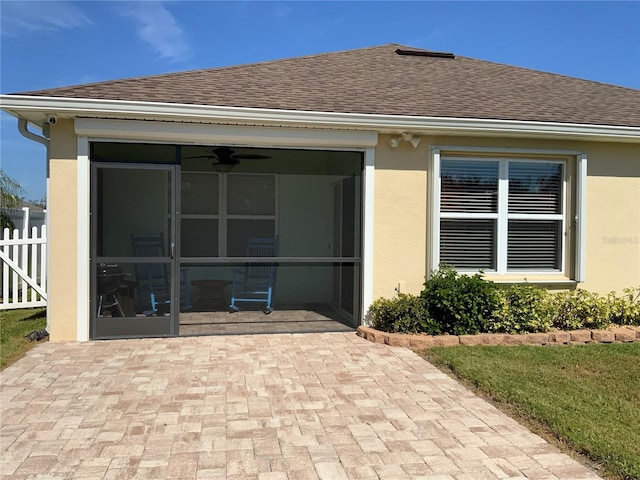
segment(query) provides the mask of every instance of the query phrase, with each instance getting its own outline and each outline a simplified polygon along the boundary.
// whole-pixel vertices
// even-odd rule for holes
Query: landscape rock
[[[475,346],[483,344],[483,338],[479,335],[460,335],[459,338],[459,343],[462,345],[471,346]]]
[[[620,342],[632,342],[636,341],[636,331],[632,329],[625,327],[619,327],[612,330],[615,336],[615,341]]]
[[[434,336],[434,346],[455,346],[460,344],[459,337],[455,335],[444,335],[440,336]]]
[[[556,332],[551,332],[548,334],[549,340],[552,343],[558,343],[562,344],[569,343],[571,340],[571,336],[569,332],[561,331],[554,331]]]
[[[410,344],[410,348],[416,348],[420,349],[425,348],[429,348],[435,346],[435,341],[433,336],[429,335],[411,335]]]
[[[592,333],[592,339],[597,342],[602,343],[612,343],[616,340],[616,336],[614,332],[606,330],[593,330]]]
[[[553,331],[546,333],[509,334],[497,334],[485,333],[473,335],[438,335],[410,334],[381,332],[371,327],[359,326],[357,330],[358,335],[372,342],[386,344],[392,346],[421,349],[439,346],[445,347],[460,345],[470,346],[489,345],[548,345],[552,344],[589,343],[640,342],[640,326],[623,326],[613,327],[606,330],[596,330]]]
[[[526,344],[535,344],[546,345],[549,341],[549,335],[546,333],[529,333],[524,335]]]
[[[524,335],[518,334],[506,334],[508,335],[504,335],[504,339],[503,340],[505,345],[523,345],[524,343]]]
[[[590,330],[574,330],[569,332],[572,342],[581,343],[589,343],[592,339],[592,335]]]

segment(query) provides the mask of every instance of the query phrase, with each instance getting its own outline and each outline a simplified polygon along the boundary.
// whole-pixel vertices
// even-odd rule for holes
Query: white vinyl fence
[[[40,228],[33,226],[30,231],[26,228],[22,230],[15,229],[11,232],[8,228],[4,229],[0,238],[0,257],[1,279],[0,310],[47,306],[46,277],[47,253],[46,226],[42,224]]]

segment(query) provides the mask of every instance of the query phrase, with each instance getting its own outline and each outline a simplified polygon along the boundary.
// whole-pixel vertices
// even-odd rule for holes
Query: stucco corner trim
[[[375,148],[368,148],[365,152],[363,188],[363,204],[364,208],[363,223],[363,250],[362,254],[363,258],[362,285],[362,322],[373,300],[373,287],[374,239],[374,186],[375,164]]]
[[[90,337],[89,333],[90,313],[90,211],[90,177],[89,144],[87,137],[79,136],[77,140],[77,215],[78,221],[77,236],[77,308],[76,331],[77,341],[88,341]]]

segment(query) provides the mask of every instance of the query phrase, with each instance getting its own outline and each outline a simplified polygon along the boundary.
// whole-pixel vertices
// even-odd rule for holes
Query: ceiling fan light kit
[[[221,173],[227,173],[231,171],[235,165],[226,163],[213,163],[212,165],[216,172]]]

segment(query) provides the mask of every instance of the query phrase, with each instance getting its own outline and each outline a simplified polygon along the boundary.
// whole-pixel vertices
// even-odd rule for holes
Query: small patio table
[[[226,309],[227,306],[224,294],[224,289],[232,283],[230,280],[212,279],[191,280],[191,285],[198,287],[199,291],[198,304],[199,307],[216,307]]]

